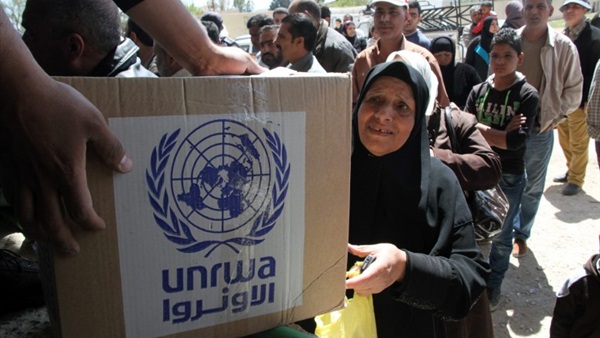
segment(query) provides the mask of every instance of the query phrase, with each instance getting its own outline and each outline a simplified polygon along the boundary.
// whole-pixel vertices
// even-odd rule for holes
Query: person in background
[[[591,25],[586,18],[586,13],[592,8],[587,0],[565,0],[560,9],[566,24],[564,34],[570,38],[577,48],[583,79],[582,99],[578,109],[569,114],[558,126],[559,143],[566,158],[567,171],[564,175],[554,178],[554,182],[566,183],[562,191],[562,195],[569,196],[578,194],[581,190],[584,182],[588,160],[589,136],[587,132],[587,106],[589,93],[595,66],[600,58],[600,29]]]
[[[587,129],[589,137],[595,140],[595,145],[597,160],[600,170],[600,61],[597,62],[592,83],[590,87],[590,91],[587,112]]]
[[[489,1],[485,1],[480,5],[481,11],[481,19],[473,29],[473,33],[477,35],[481,34],[481,33],[483,29],[483,20],[484,20],[489,16],[497,16],[497,15],[493,10],[493,2]]]
[[[138,48],[132,40],[120,36],[120,20],[118,8],[112,1],[102,0],[27,0],[22,17],[22,24],[25,29],[23,40],[39,64],[49,75],[56,76],[134,77],[157,77],[142,66],[137,54]]]
[[[471,306],[484,290],[488,267],[475,241],[472,221],[463,193],[452,171],[437,159],[431,158],[426,123],[426,110],[434,96],[429,96],[429,89],[424,79],[416,70],[402,62],[385,62],[376,66],[368,73],[353,113],[353,151],[351,161],[351,191],[349,249],[348,266],[370,254],[376,259],[362,274],[346,281],[346,287],[364,297],[372,294],[378,337],[396,337],[399,333],[407,337],[445,337],[444,318],[463,318],[469,311]]]
[[[510,28],[517,29],[525,25],[525,21],[522,14],[523,6],[521,0],[513,0],[506,5],[505,10],[506,18],[501,28]]]
[[[206,28],[207,34],[212,42],[218,45],[221,45],[221,40],[219,36],[219,30],[217,26],[214,22],[210,21],[202,20],[199,22]]]
[[[272,15],[273,19],[275,25],[280,25],[283,18],[288,15],[288,9],[284,7],[279,7],[274,10]]]
[[[576,46],[568,37],[555,31],[547,22],[552,15],[554,10],[550,0],[523,0],[523,15],[527,24],[516,32],[521,36],[523,52],[526,56],[518,70],[526,76],[528,82],[538,90],[540,99],[539,110],[534,126],[527,141],[527,148],[525,158],[527,181],[519,211],[519,216],[515,217],[514,232],[515,239],[512,256],[518,258],[527,255],[529,251],[527,244],[544,190],[546,175],[552,152],[554,140],[554,128],[569,114],[578,108],[581,102],[583,83],[580,63]]]
[[[341,34],[343,34],[343,29],[342,20],[340,18],[336,18],[335,21],[335,25],[334,30]]]
[[[328,6],[324,5],[326,4],[322,4],[320,5],[321,15],[321,19],[325,20],[327,22],[327,26],[330,27],[331,25],[331,11]]]
[[[261,66],[266,66],[260,62],[260,57],[259,32],[261,27],[268,25],[273,25],[274,21],[272,17],[270,17],[265,14],[256,14],[249,19],[246,25],[251,39],[252,48],[250,52],[253,56],[254,55]]]
[[[164,77],[191,77],[191,73],[184,68],[159,44],[155,42],[154,48],[154,52],[157,58],[157,65],[159,72],[159,76]],[[218,40],[218,34],[217,36],[217,42]],[[213,23],[208,21],[206,22]]]
[[[275,43],[280,26],[278,25],[269,25],[261,28],[260,33],[260,41],[262,60],[269,68],[269,69],[273,69],[279,67],[285,67],[288,63],[288,61],[284,59],[281,50]]]
[[[424,56],[428,61],[438,80],[438,102],[445,107],[449,102],[443,82],[440,68],[436,60],[428,50],[405,39],[403,34],[404,22],[407,15],[408,5],[404,0],[373,0],[371,3],[374,9],[374,25],[379,37],[375,45],[362,51],[356,58],[354,66],[352,70],[353,94],[353,104],[356,100],[362,87],[367,72],[373,67],[380,63],[384,62],[392,52],[403,50],[407,50],[416,52]]]
[[[333,72],[346,73],[351,71],[357,53],[347,39],[341,34],[326,25],[321,17],[320,8],[319,4],[313,0],[293,0],[290,4],[288,9],[290,13],[304,13],[312,17],[315,22],[317,30],[317,38],[315,47],[313,53],[323,68],[328,72]]]
[[[481,20],[481,7],[477,5],[475,6],[471,6],[469,10],[470,15],[472,23],[464,27],[461,36],[461,40],[464,47],[465,48],[469,47],[471,40],[480,34],[473,34],[473,30]]]
[[[369,31],[369,38],[367,41],[367,48],[371,47],[376,44],[377,40],[378,40],[379,36],[375,28],[375,25],[371,25]]]
[[[429,50],[431,42],[430,39],[425,36],[418,28],[421,18],[421,12],[422,12],[420,4],[418,0],[411,0],[409,3],[408,14],[404,26],[404,35],[407,40],[420,46]]]
[[[471,89],[482,81],[477,72],[472,66],[465,63],[455,63],[456,48],[453,40],[445,35],[434,38],[431,44],[430,50],[438,62],[441,70],[445,88],[447,89],[450,102],[454,103],[461,109],[465,107],[466,101]]]
[[[467,49],[465,60],[465,62],[475,68],[478,74],[481,79],[486,79],[488,76],[490,60],[489,59],[490,46],[493,36],[499,29],[496,16],[489,16],[483,20],[483,29],[480,35],[473,39]]]
[[[366,48],[367,44],[366,37],[358,36],[355,23],[353,21],[349,21],[344,24],[344,34],[347,40],[351,43],[355,50],[359,53]]]
[[[308,15],[303,13],[291,13],[283,19],[276,38],[275,43],[281,51],[282,57],[290,62],[287,68],[300,72],[317,73],[326,73],[312,52],[314,50],[316,37],[316,28],[314,24],[314,20]]]
[[[581,267],[575,270],[556,293],[557,297],[552,316],[550,331],[550,338],[589,337],[600,337],[600,322],[597,317],[600,312],[600,254],[596,253]]]
[[[222,46],[231,47],[236,47],[241,48],[237,42],[229,37],[224,25],[223,20],[220,14],[215,12],[207,12],[202,15],[200,19],[202,22],[209,21],[215,24],[218,30],[217,37],[219,41],[217,44]],[[211,37],[211,41],[212,39],[214,43],[214,37]]]
[[[527,180],[525,164],[526,141],[533,127],[538,107],[539,98],[537,90],[527,82],[523,74],[517,72],[517,67],[522,64],[524,57],[519,36],[510,28],[504,28],[495,35],[491,43],[490,62],[492,74],[487,80],[473,88],[467,101],[466,110],[477,117],[477,127],[495,152],[499,154],[502,164],[502,175],[499,185],[510,203],[500,234],[493,238],[489,261],[492,269],[487,285],[487,291],[492,312],[498,307],[500,302],[501,286],[508,267],[513,244],[513,225]]]
[[[137,55],[140,59],[143,67],[144,67],[153,73],[158,75],[158,70],[156,64],[156,58],[154,54],[153,47],[154,42],[152,37],[150,36],[144,31],[130,18],[127,21],[125,36],[130,39],[138,46],[138,50]]]

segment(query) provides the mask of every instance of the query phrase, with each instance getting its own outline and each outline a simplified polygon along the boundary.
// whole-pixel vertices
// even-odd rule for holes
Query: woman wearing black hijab
[[[390,62],[377,65],[368,73],[353,113],[353,149],[351,171],[350,243],[359,245],[349,245],[349,266],[371,254],[376,260],[362,274],[347,281],[346,286],[361,295],[373,295],[378,337],[446,337],[443,319],[464,317],[484,289],[489,267],[475,242],[471,216],[461,189],[453,172],[438,160],[430,156],[425,114],[429,91],[421,75],[415,70],[402,62]]]
[[[465,60],[466,63],[474,67],[477,71],[480,78],[484,80],[488,78],[490,44],[493,38],[494,34],[498,32],[499,28],[497,21],[497,17],[493,16],[489,16],[484,19],[483,28],[481,34],[472,40],[467,49]]]
[[[472,88],[476,85],[482,82],[476,70],[470,65],[463,63],[455,63],[455,58],[456,48],[452,39],[446,36],[440,36],[433,39],[431,43],[430,50],[438,62],[442,73],[444,84],[451,102],[453,102],[462,109],[465,107],[466,101]]]

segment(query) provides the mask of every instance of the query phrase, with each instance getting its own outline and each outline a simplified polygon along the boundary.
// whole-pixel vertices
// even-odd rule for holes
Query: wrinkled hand
[[[79,252],[79,246],[69,228],[76,225],[88,230],[97,230],[105,228],[105,223],[95,212],[87,185],[85,162],[87,147],[91,147],[108,166],[123,173],[131,170],[132,162],[128,159],[120,142],[110,131],[100,112],[85,98],[70,86],[48,78],[31,87],[27,96],[17,98],[1,106],[0,123],[0,183],[9,201],[16,209],[18,217],[28,236],[44,241],[49,240],[64,254],[73,255]]]
[[[359,276],[351,278],[346,281],[346,289],[354,289],[357,294],[361,296],[366,296],[379,293],[397,281],[402,281],[405,275],[406,263],[406,253],[395,246],[391,244],[384,244],[368,245],[358,246],[349,244],[348,249],[351,254],[363,258],[370,254],[375,256],[376,260]]]
[[[510,132],[516,130],[518,130],[522,125],[526,123],[526,119],[527,120],[525,116],[521,114],[514,116],[507,125],[505,129],[506,132]]]

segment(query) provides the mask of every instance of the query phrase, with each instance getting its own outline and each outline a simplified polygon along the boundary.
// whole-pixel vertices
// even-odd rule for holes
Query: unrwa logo
[[[149,201],[152,207],[155,222],[163,232],[166,238],[177,246],[177,250],[187,253],[206,251],[208,257],[217,247],[226,246],[238,254],[241,247],[259,244],[274,227],[283,210],[288,187],[290,171],[286,150],[277,133],[262,128],[262,137],[246,125],[233,120],[220,119],[204,123],[192,131],[178,144],[178,139],[181,129],[162,135],[159,144],[153,149],[149,167],[146,171]]]

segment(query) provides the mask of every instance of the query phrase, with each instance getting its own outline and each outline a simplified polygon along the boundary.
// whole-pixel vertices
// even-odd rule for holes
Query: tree
[[[268,9],[273,10],[280,7],[288,8],[291,1],[289,0],[272,0],[270,5]]]
[[[196,6],[193,4],[188,4],[186,6],[188,10],[194,17],[199,18],[204,14],[204,11],[200,8]]]
[[[235,8],[236,8],[241,12],[251,12],[254,6],[253,0],[233,0],[233,4]]]
[[[0,0],[0,4],[4,7],[5,12],[13,25],[19,32],[23,32],[24,29],[21,25],[21,20],[22,14],[25,8],[26,0]]]
[[[368,0],[338,0],[336,1],[327,5],[330,7],[346,7],[365,6],[369,4],[371,2]]]

